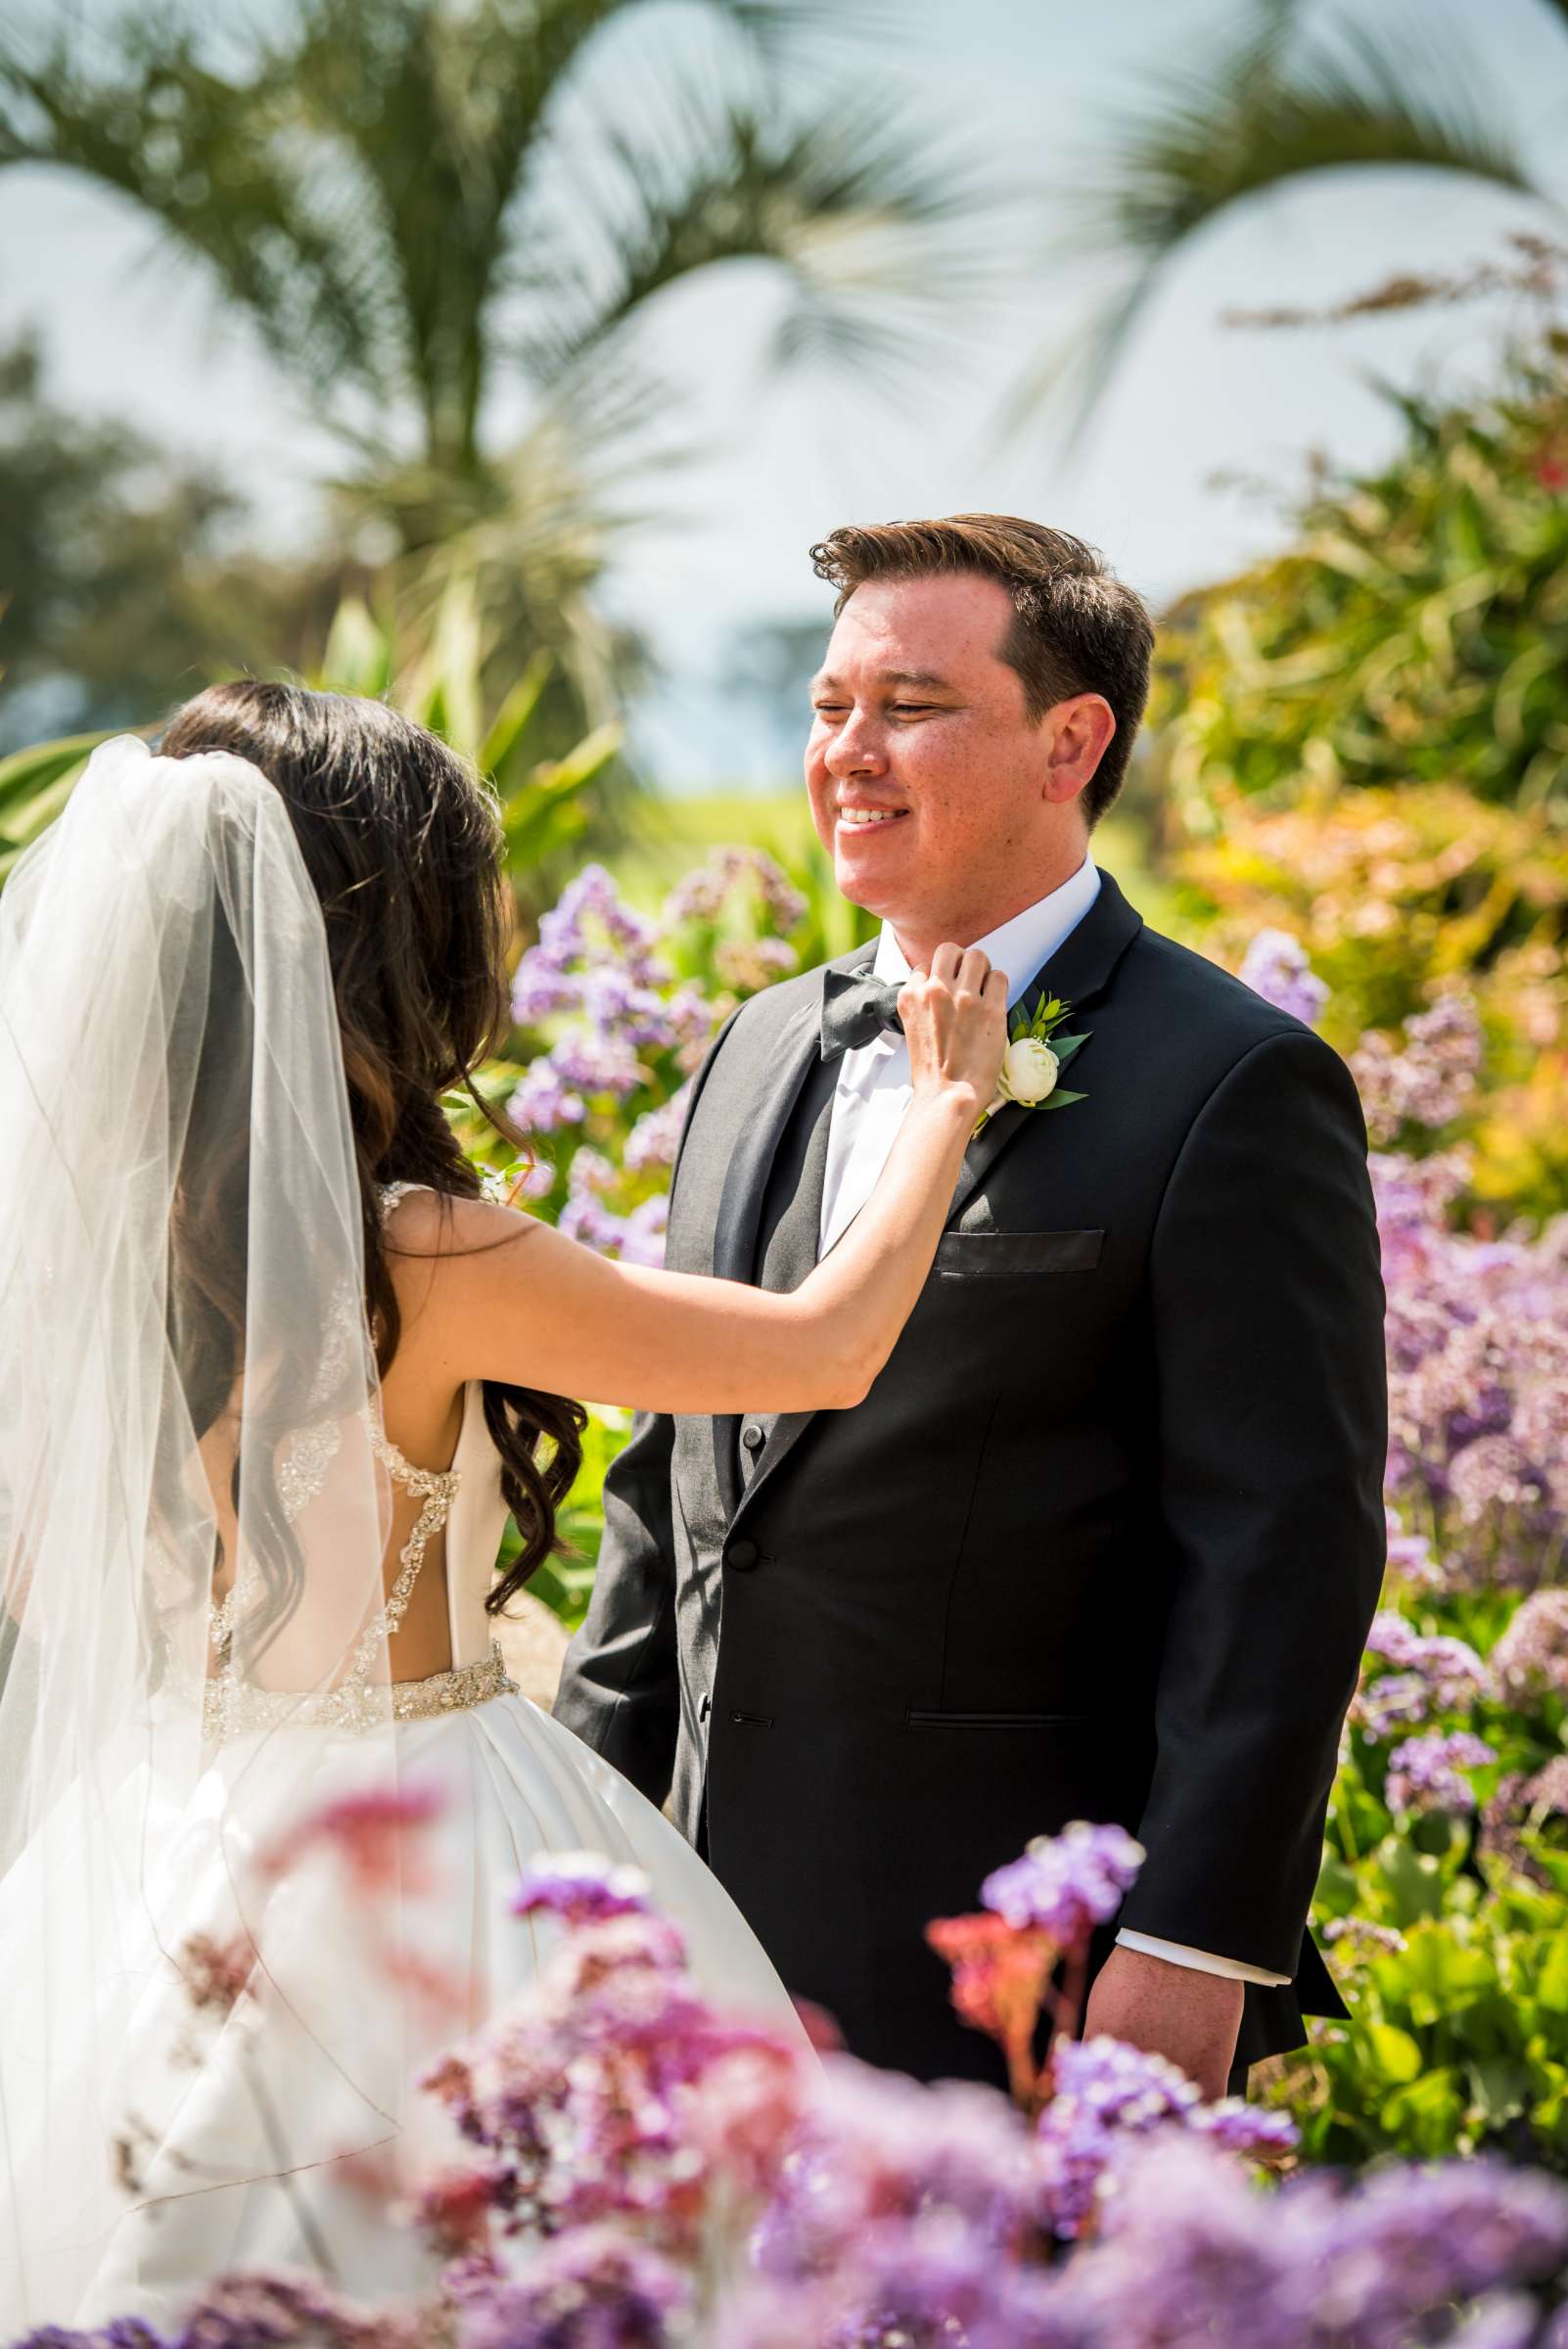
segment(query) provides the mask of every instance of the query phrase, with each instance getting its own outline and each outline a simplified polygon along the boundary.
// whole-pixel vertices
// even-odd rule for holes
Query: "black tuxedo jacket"
[[[1148,930],[1106,875],[1096,903],[1036,981],[1067,999],[1087,1038],[1070,1072],[1084,1100],[1048,1113],[1004,1107],[970,1145],[932,1273],[888,1364],[857,1407],[766,1418],[643,1417],[606,1483],[606,1531],[591,1607],[569,1656],[556,1714],[676,1819],[738,1901],[792,1990],[829,2008],[856,2053],[919,2073],[1001,2076],[988,2044],[949,2015],[945,1970],[922,1943],[928,1917],[972,1910],[985,1872],[1071,1819],[1119,1820],[1148,1853],[1118,1923],[1295,1977],[1293,1990],[1248,1988],[1243,2060],[1300,2043],[1302,2011],[1343,2011],[1305,1926],[1339,1735],[1381,1576],[1386,1403],[1379,1255],[1359,1100],[1345,1065],[1321,1039],[1205,960]],[[818,1062],[818,970],[746,1001],[719,1038],[696,1084],[673,1187],[667,1261],[673,1268],[794,1285],[773,1238],[786,1219],[814,1235],[831,1068]]]

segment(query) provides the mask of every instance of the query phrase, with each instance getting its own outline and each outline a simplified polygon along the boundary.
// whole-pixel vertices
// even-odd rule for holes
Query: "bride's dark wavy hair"
[[[158,748],[168,759],[227,751],[251,762],[278,789],[323,911],[350,1108],[360,1193],[368,1315],[381,1375],[392,1364],[402,1330],[379,1204],[379,1186],[400,1180],[432,1186],[448,1221],[451,1197],[479,1197],[482,1185],[442,1112],[441,1094],[462,1088],[495,1129],[516,1145],[521,1139],[477,1092],[472,1073],[503,1036],[507,1019],[505,957],[510,922],[497,809],[474,771],[434,734],[379,701],[242,679],[206,689],[176,712]],[[494,1615],[557,1547],[556,1514],[579,1468],[585,1413],[578,1403],[545,1392],[486,1379],[483,1404],[523,1549],[484,1600]],[[243,1352],[245,1215],[210,1195],[179,1200],[172,1242],[190,1308],[182,1346],[188,1387],[207,1392],[221,1409]]]

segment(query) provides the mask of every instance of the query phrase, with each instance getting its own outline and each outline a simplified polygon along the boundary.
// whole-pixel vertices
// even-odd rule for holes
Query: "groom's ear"
[[[1092,778],[1116,733],[1116,717],[1107,700],[1097,693],[1087,692],[1064,699],[1047,710],[1039,722],[1046,739],[1046,769],[1042,795],[1053,804],[1066,804],[1079,796]]]

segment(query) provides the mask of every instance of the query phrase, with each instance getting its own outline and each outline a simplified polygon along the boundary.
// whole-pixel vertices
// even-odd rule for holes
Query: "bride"
[[[440,1110],[489,1050],[504,1017],[506,917],[495,807],[466,766],[433,736],[380,704],[243,681],[207,690],[175,715],[157,757],[133,737],[106,743],[0,899],[0,2341],[30,2326],[174,2321],[201,2282],[235,2267],[303,2266],[373,2297],[429,2280],[413,2235],[376,2227],[364,2174],[417,2171],[435,2122],[413,2083],[440,2046],[483,2020],[533,1968],[533,1924],[506,1913],[519,1872],[537,1855],[592,1849],[646,1869],[709,1994],[794,2028],[782,1986],[728,1897],[656,1810],[510,1682],[489,1625],[546,1553],[579,1456],[576,1396],[669,1412],[792,1411],[855,1403],[886,1359],[928,1273],[969,1132],[992,1096],[1004,1041],[1005,983],[978,953],[945,946],[901,994],[915,1096],[879,1187],[847,1235],[794,1295],[611,1263],[481,1193]],[[499,1581],[496,1551],[510,1511],[524,1549]]]

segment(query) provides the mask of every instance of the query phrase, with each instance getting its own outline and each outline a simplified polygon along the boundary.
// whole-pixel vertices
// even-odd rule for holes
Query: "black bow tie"
[[[868,974],[829,970],[825,975],[819,1056],[825,1061],[868,1043],[885,1032],[901,1033],[901,1024],[898,1009],[899,989]]]

